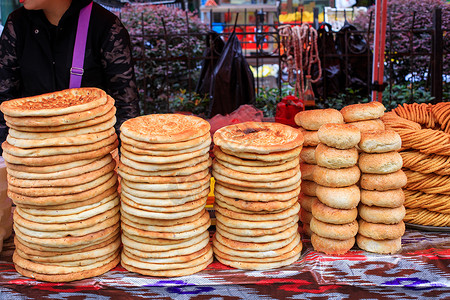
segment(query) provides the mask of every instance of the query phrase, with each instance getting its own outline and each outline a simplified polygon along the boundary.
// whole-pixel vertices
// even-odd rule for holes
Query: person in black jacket
[[[70,71],[79,15],[80,10],[92,2],[92,0],[21,0],[22,6],[11,13],[6,22],[0,40],[0,102],[11,99],[37,95],[69,88]],[[82,77],[81,87],[96,87],[104,90],[115,99],[117,121],[116,131],[126,119],[138,116],[139,112],[138,97],[131,52],[130,38],[128,32],[117,16],[96,3],[93,3],[86,43],[86,49],[84,63],[84,73]],[[7,131],[3,114],[0,112],[0,144],[6,139]]]

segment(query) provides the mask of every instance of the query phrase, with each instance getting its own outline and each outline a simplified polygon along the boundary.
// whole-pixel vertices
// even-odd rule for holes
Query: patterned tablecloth
[[[36,281],[19,275],[15,270],[11,259],[14,248],[12,238],[6,240],[0,258],[0,299],[147,299],[332,299],[450,299],[450,232],[430,232],[408,229],[402,240],[403,248],[400,254],[392,255],[381,255],[364,252],[355,247],[345,256],[329,256],[314,251],[309,240],[304,239],[302,255],[299,261],[290,266],[274,270],[264,271],[246,271],[233,269],[215,261],[205,270],[194,275],[176,278],[160,278],[143,276],[126,271],[120,265],[102,276],[69,283],[50,283]]]

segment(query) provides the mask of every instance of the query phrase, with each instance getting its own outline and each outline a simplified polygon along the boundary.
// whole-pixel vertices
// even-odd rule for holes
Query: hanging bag
[[[87,35],[89,26],[89,22],[93,3],[92,2],[88,5],[80,10],[74,48],[72,61],[72,65],[70,71],[70,79],[69,88],[77,88],[81,87],[81,83],[82,77],[84,73],[84,62],[86,46]]]

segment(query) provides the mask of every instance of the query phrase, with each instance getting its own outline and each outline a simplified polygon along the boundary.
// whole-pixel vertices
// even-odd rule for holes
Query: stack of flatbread
[[[113,127],[116,121],[114,102],[104,91],[93,88],[80,88],[3,102],[0,107],[10,128],[7,140],[2,144],[8,175],[8,195],[16,205],[14,216],[15,244],[16,248],[13,257],[16,269],[22,275],[44,281],[63,282],[82,279],[102,274],[116,266],[120,260],[119,249],[120,245],[119,224],[120,215],[117,188],[117,175],[114,170],[116,164],[110,153],[118,146],[117,136]]]
[[[213,261],[212,247],[209,242],[209,227],[211,223],[209,214],[205,208],[210,186],[210,171],[211,161],[209,153],[211,141],[209,123],[199,117],[174,114],[156,114],[139,117],[125,121],[121,127],[121,138],[122,142],[119,169],[121,185],[122,239],[123,244],[122,259],[122,266],[130,271],[146,275],[168,277],[189,275],[202,270]]]
[[[213,239],[214,252],[217,259],[224,264],[241,269],[270,269],[289,265],[299,258],[302,248],[298,227],[300,205],[297,200],[300,192],[301,175],[299,168],[299,156],[303,142],[301,131],[285,125],[273,123],[246,122],[221,128],[214,134],[215,154],[212,173],[216,181],[215,188],[215,198],[216,232]]]

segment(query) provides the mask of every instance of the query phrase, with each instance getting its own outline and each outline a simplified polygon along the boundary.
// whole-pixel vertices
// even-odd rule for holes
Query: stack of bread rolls
[[[59,282],[78,280],[102,274],[116,266],[120,260],[119,249],[120,245],[119,226],[119,199],[117,191],[117,175],[114,171],[116,164],[110,153],[118,147],[117,136],[113,127],[116,122],[114,100],[101,90],[93,88],[80,88],[3,102],[0,107],[10,128],[8,137],[2,146],[8,174],[8,195],[16,205],[14,213],[15,249],[13,260],[17,271],[22,275],[44,281]]]
[[[210,175],[209,168],[211,164],[209,153],[211,140],[209,123],[199,117],[174,114],[155,114],[130,119],[124,122],[121,127],[122,144],[119,171],[121,178],[121,186],[122,240],[123,244],[122,259],[122,266],[130,271],[146,275],[168,277],[189,275],[202,270],[213,261],[212,247],[209,242],[209,234],[208,229],[211,223],[209,213],[205,210],[210,184]]]
[[[397,152],[401,147],[401,138],[395,131],[389,130],[373,131],[362,133],[361,140],[359,144],[361,151],[358,163],[360,169],[362,173],[360,185],[361,185],[361,202],[359,208],[359,214],[360,216],[357,243],[360,248],[370,252],[381,253],[393,253],[398,252],[401,248],[401,239],[405,230],[405,225],[403,221],[405,214],[405,208],[403,205],[405,197],[402,188],[408,182],[405,174],[401,169],[403,164],[401,155]]]
[[[300,131],[289,126],[276,123],[246,122],[224,127],[215,132],[214,137],[215,146],[214,151],[215,156],[212,173],[215,179],[215,199],[214,206],[216,218],[216,232],[213,239],[215,257],[223,264],[240,269],[260,270],[277,268],[291,264],[299,258],[302,249],[302,245],[298,231],[298,214],[300,207],[297,200],[300,190],[301,176],[299,166],[299,156],[303,142],[303,137]]]
[[[356,185],[360,178],[360,171],[357,165],[358,157],[358,151],[355,146],[360,142],[360,130],[356,127],[346,124],[323,124],[318,131],[319,142],[315,154],[317,164],[313,173],[313,178],[317,185],[316,191],[317,199],[312,204],[312,216],[310,227],[312,232],[311,241],[315,250],[330,254],[344,254],[352,248],[355,242],[355,237],[358,229],[357,216],[357,206],[360,200],[360,188]]]
[[[384,130],[385,126],[383,122],[380,117],[384,115],[385,107],[381,102],[374,101],[368,103],[354,104],[343,107],[340,111],[346,124],[349,123],[358,128],[362,132]]]
[[[301,161],[300,166],[302,176],[301,193],[299,197],[299,201],[301,206],[300,213],[300,220],[302,223],[304,234],[311,236],[310,223],[312,216],[311,209],[312,203],[316,198],[316,189],[317,185],[313,179],[313,172],[316,165],[316,160],[315,153],[317,145],[319,144],[318,131],[321,126],[328,123],[344,123],[343,117],[339,111],[335,109],[318,109],[314,110],[308,110],[297,113],[295,117],[295,121],[304,136],[304,141],[303,148],[300,154]]]

